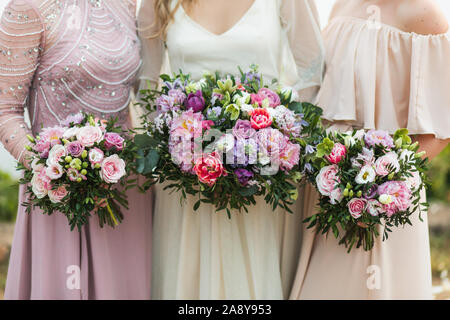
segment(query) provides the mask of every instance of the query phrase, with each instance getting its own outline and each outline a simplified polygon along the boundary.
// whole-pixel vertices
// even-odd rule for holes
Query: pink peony
[[[60,126],[56,126],[54,127],[44,128],[41,133],[40,136],[40,140],[50,142],[50,145],[53,146],[57,144],[61,144],[60,140],[63,136],[66,130],[66,129]]]
[[[390,152],[379,158],[378,159],[375,163],[375,170],[377,174],[378,175],[383,177],[388,175],[391,173],[391,169],[394,172],[398,172],[400,169],[400,165],[399,163],[397,154],[393,152]]]
[[[365,143],[369,146],[372,147],[376,145],[381,145],[389,149],[390,149],[394,147],[394,143],[393,139],[389,134],[388,132],[380,130],[370,130],[365,134],[364,139]]]
[[[61,145],[55,145],[50,151],[46,162],[47,166],[49,166],[53,164],[59,164],[60,161],[67,155],[65,147]]]
[[[104,135],[105,142],[105,147],[109,150],[115,147],[117,151],[119,151],[123,150],[124,144],[124,138],[123,138],[117,133],[111,132],[113,133],[109,132]]]
[[[298,164],[300,156],[300,145],[291,143],[292,142],[287,142],[287,143],[286,147],[282,149],[280,155],[280,159],[281,169],[284,171],[288,171],[292,170],[293,167]]]
[[[250,115],[251,117],[251,122],[252,128],[256,129],[257,130],[269,127],[272,123],[272,118],[267,110],[262,108],[252,110]]]
[[[338,173],[339,169],[337,165],[329,165],[331,166],[326,166],[322,168],[316,178],[316,182],[318,190],[321,194],[325,196],[330,197],[333,192],[336,188],[340,182],[340,177],[339,179]]]
[[[412,196],[411,191],[408,187],[406,183],[402,181],[389,181],[379,186],[378,190],[379,196],[386,195],[391,196],[392,202],[383,206],[388,216],[390,217],[398,212],[405,211],[411,206],[412,201],[411,196]]]
[[[258,91],[258,95],[261,99],[263,102],[266,98],[267,99],[269,103],[269,107],[275,108],[279,106],[281,103],[280,98],[277,93],[267,88],[262,88]]]
[[[347,205],[349,211],[352,217],[356,219],[360,218],[362,215],[362,214],[366,208],[367,204],[367,200],[366,200],[362,198],[354,198],[350,200]]]
[[[197,176],[199,181],[209,186],[213,186],[216,182],[218,178],[222,176],[226,176],[227,174],[225,170],[222,162],[219,157],[216,153],[210,153],[212,154],[200,156],[195,162],[194,171]]]
[[[95,143],[100,143],[103,139],[103,133],[100,127],[94,126],[86,126],[79,129],[76,136],[78,141],[84,146],[86,147],[90,147],[94,146]]]
[[[100,174],[101,178],[107,183],[118,183],[121,178],[126,174],[126,166],[125,161],[115,154],[111,156],[104,159],[101,165],[101,169]]]
[[[59,203],[67,196],[68,192],[66,187],[64,186],[59,186],[58,188],[54,190],[52,189],[48,191],[48,196],[52,203]]]
[[[330,155],[326,156],[326,158],[329,162],[333,164],[337,164],[346,156],[347,152],[347,150],[345,146],[339,143],[335,143],[335,144]]]
[[[261,107],[262,105],[263,99],[264,101],[263,97],[257,94],[251,94],[251,104],[254,105],[256,104],[257,105]]]

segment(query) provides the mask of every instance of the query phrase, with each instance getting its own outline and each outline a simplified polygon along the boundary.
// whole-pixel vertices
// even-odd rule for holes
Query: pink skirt
[[[67,219],[63,214],[56,213],[51,216],[43,215],[38,209],[27,215],[23,206],[19,206],[10,260],[5,293],[5,299],[68,299],[72,300],[85,299],[150,299],[151,273],[151,245],[152,197],[151,193],[141,194],[135,189],[128,192],[129,210],[124,210],[124,221],[114,229],[107,226],[100,228],[95,217],[91,219],[90,224],[82,228],[81,232],[77,229],[70,231]],[[21,186],[19,204],[25,200],[25,186]]]

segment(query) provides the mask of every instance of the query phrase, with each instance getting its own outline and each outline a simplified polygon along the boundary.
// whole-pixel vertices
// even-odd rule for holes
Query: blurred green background
[[[430,230],[431,248],[433,275],[433,282],[436,287],[443,287],[443,283],[448,283],[448,278],[447,273],[450,268],[450,144],[438,158],[434,159],[431,164],[430,178],[432,182],[432,186],[428,192],[428,198],[432,205],[429,212]],[[3,290],[5,285],[13,227],[17,210],[18,198],[18,185],[17,180],[13,178],[8,174],[0,171],[0,299],[2,298]],[[450,293],[446,292],[438,292],[437,297],[450,299]]]

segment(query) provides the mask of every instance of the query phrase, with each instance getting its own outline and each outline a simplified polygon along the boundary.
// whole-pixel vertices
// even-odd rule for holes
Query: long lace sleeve
[[[24,0],[13,0],[6,7],[3,12],[0,24],[0,140],[8,151],[19,161],[23,160],[24,147],[27,142],[26,135],[31,133],[24,120],[24,109],[28,96],[33,77],[39,63],[39,59],[43,37],[43,28],[40,17],[34,7]]]
[[[317,93],[322,81],[324,66],[325,53],[321,33],[317,9],[314,0],[280,0],[280,10],[281,20],[288,39],[289,44],[297,66],[298,79],[294,88],[299,91],[300,96],[303,100],[312,101]]]
[[[138,28],[139,34],[142,44],[142,55],[143,63],[139,77],[141,83],[140,88],[147,88],[147,81],[150,81],[153,87],[158,84],[163,61],[164,51],[165,53],[164,42],[161,38],[153,38],[159,27],[154,23],[156,14],[154,8],[155,0],[143,0],[142,6],[138,15]]]

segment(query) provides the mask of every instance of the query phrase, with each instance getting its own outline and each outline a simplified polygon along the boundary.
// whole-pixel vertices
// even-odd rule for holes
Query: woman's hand
[[[450,139],[442,140],[438,139],[433,135],[418,135],[414,137],[415,141],[419,142],[420,146],[419,151],[425,151],[426,153],[425,157],[427,157],[431,160],[438,156],[448,144],[450,141]]]

